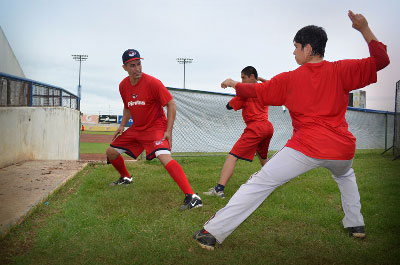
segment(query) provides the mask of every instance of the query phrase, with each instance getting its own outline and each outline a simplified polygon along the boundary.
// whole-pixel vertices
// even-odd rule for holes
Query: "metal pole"
[[[185,88],[185,70],[186,60],[185,58],[183,65],[184,63],[184,84],[183,88]]]
[[[80,54],[78,55],[72,55],[73,59],[77,61],[79,61],[79,68],[78,91],[78,100],[77,104],[78,106],[78,110],[80,110],[81,91],[81,66],[82,61],[86,61],[88,57],[88,55],[84,55]]]
[[[79,74],[78,89],[78,110],[80,110],[81,93],[81,83],[80,85],[81,77],[81,67],[82,57],[83,56],[79,55]]]
[[[88,55],[72,55],[73,59],[77,61],[79,61],[79,75],[78,90],[78,94],[77,105],[79,113],[79,128],[78,147],[78,160],[80,160],[80,143],[81,125],[82,127],[81,120],[80,104],[81,96],[81,65],[82,61],[86,61],[88,57]],[[70,104],[72,104],[72,96],[70,96]]]
[[[387,148],[387,139],[388,127],[387,129],[388,121],[388,115],[389,114],[385,113],[385,151]]]

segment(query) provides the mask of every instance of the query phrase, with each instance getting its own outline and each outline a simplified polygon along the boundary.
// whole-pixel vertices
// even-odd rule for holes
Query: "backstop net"
[[[172,95],[177,105],[177,114],[174,126],[173,146],[172,151],[175,153],[189,152],[198,153],[208,153],[229,152],[245,128],[245,124],[241,115],[241,111],[227,110],[226,105],[234,95],[181,89],[168,88]],[[269,146],[274,150],[280,149],[292,135],[291,121],[289,113],[281,107],[269,107],[269,114],[270,120],[274,127],[274,135]]]
[[[168,88],[175,100],[177,107],[177,114],[174,126],[172,152],[176,155],[208,155],[221,154],[225,155],[230,151],[237,140],[243,132],[245,125],[240,111],[226,110],[226,105],[234,95],[230,94],[200,91],[184,89]],[[392,144],[394,123],[393,122],[393,113],[353,108],[348,108],[346,115],[346,119],[349,125],[349,129],[357,139],[357,149],[385,149]],[[274,132],[270,145],[270,150],[280,150],[286,143],[293,133],[292,124],[289,111],[281,106],[269,106],[269,119],[274,128]]]

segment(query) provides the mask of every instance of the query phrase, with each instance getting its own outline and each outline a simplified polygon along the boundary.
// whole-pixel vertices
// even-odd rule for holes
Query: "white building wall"
[[[3,31],[0,25],[0,72],[1,72],[21,77],[25,77],[25,76],[21,67]]]

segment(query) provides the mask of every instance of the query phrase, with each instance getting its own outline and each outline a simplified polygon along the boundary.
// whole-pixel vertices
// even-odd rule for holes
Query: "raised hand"
[[[371,30],[365,17],[361,14],[355,14],[350,10],[349,9],[348,15],[350,19],[352,22],[352,27],[360,32],[363,36],[367,43],[368,43],[372,40],[374,40],[378,41],[377,39]]]
[[[348,15],[350,19],[352,22],[352,27],[357,30],[361,32],[361,31],[367,27],[368,27],[368,23],[365,17],[361,14],[355,14],[350,10],[349,9]]]

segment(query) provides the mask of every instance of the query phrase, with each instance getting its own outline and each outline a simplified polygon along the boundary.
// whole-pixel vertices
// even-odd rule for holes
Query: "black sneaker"
[[[124,185],[131,184],[133,182],[133,178],[132,176],[130,177],[120,177],[117,181],[113,182],[110,184],[111,186],[118,185]]]
[[[193,236],[193,240],[194,238],[200,246],[201,247],[208,250],[214,250],[216,243],[216,239],[214,236],[202,229],[203,230],[196,231]]]
[[[201,207],[202,205],[202,201],[200,197],[196,194],[186,194],[186,196],[184,200],[184,204],[181,206],[181,210],[196,208]]]
[[[365,228],[365,226],[358,226],[356,227],[349,227],[347,228],[351,236],[354,236],[352,237],[357,238],[362,239],[366,237]]]

